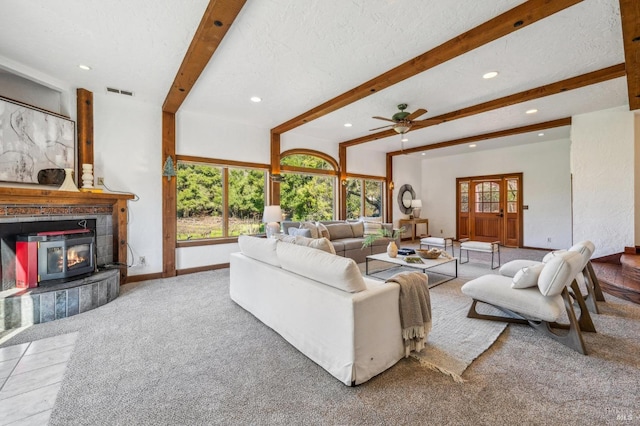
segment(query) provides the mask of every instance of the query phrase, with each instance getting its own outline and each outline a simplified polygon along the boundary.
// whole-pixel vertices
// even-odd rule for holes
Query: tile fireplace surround
[[[40,189],[0,187],[0,225],[6,223],[69,220],[96,219],[96,239],[98,259],[98,266],[110,262],[126,262],[127,246],[127,200],[132,199],[132,194],[69,192],[52,189]],[[127,268],[121,268],[121,283],[126,282]],[[6,290],[10,284],[3,282],[1,290]]]
[[[4,234],[11,235],[10,229],[16,228],[15,224],[45,222],[66,221],[95,220],[97,266],[113,262],[126,262],[127,248],[127,200],[133,199],[133,194],[92,193],[59,191],[55,189],[16,188],[0,187],[0,226],[10,223],[14,226],[4,226]],[[88,277],[50,286],[46,285],[31,289],[20,289],[15,287],[15,273],[8,273],[0,268],[2,280],[0,288],[0,312],[2,316],[0,331],[18,326],[45,322],[77,314],[99,306],[114,299],[119,293],[119,285],[126,282],[127,269],[101,271]],[[11,238],[0,240],[1,265],[7,266],[5,259],[12,254]]]

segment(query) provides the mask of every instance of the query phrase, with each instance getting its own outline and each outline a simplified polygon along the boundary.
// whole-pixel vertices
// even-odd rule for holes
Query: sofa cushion
[[[322,223],[320,222],[316,222],[316,226],[319,232],[319,237],[323,237],[329,239],[330,239],[330,235],[328,230],[326,226]]]
[[[288,234],[292,236],[300,236],[304,237],[311,238],[312,234],[310,229],[304,228],[289,228],[288,230]]]
[[[300,229],[307,229],[309,230],[311,235],[309,236],[312,238],[319,238],[319,232],[317,227],[315,223],[313,222],[302,222],[300,225]]]
[[[379,222],[374,222],[365,221],[363,224],[364,230],[363,235],[374,235],[379,234],[379,233],[382,228],[382,224]]]
[[[363,239],[361,238],[343,238],[345,239],[340,239],[339,242],[343,243],[344,250],[361,249],[363,244]]]
[[[570,285],[572,280],[578,271],[577,269],[581,260],[580,254],[573,252],[567,252],[560,256],[556,256],[550,259],[545,265],[540,274],[538,281],[538,287],[543,296],[548,296],[559,295],[566,286]]]
[[[243,254],[246,256],[271,265],[279,267],[281,266],[276,251],[278,240],[270,238],[261,238],[244,235],[238,236],[238,243]]]
[[[352,238],[354,237],[351,225],[347,223],[337,223],[335,224],[330,224],[326,225],[330,235],[330,240],[334,240],[346,238]]]
[[[344,255],[345,247],[344,240],[331,240],[331,242],[337,254],[342,255]]]
[[[294,242],[297,245],[305,246],[321,250],[335,255],[336,252],[331,242],[326,238],[319,238],[315,239],[297,235]]]
[[[363,222],[353,222],[349,224],[352,228],[353,236],[357,238],[359,238],[363,237],[364,230],[364,226]]]
[[[285,242],[294,244],[295,242],[296,237],[293,235],[281,234],[277,234],[275,237],[277,240]]]
[[[276,247],[277,256],[284,269],[289,271],[339,289],[345,291],[353,293],[365,290],[366,286],[362,276],[354,260],[353,259],[341,257],[308,247],[283,243],[279,243]]]
[[[518,289],[528,288],[537,286],[539,275],[546,264],[540,263],[538,264],[524,267],[517,271],[512,280],[511,288]]]

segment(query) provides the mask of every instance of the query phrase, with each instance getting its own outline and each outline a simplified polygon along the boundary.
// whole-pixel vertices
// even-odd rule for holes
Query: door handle
[[[495,216],[501,217],[505,216],[504,215],[503,209],[500,209],[500,213]]]

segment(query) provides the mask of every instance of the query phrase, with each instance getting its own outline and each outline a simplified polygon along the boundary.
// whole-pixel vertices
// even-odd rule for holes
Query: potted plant
[[[395,242],[397,239],[401,237],[404,232],[404,228],[396,229],[392,231],[382,228],[377,233],[373,234],[369,234],[365,236],[362,247],[363,249],[372,245],[374,241],[375,241],[381,238],[392,238],[387,247],[387,253],[390,257],[395,258],[398,252],[398,248]]]

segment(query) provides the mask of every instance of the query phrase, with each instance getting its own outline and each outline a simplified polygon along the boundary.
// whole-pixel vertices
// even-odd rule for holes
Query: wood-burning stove
[[[95,271],[95,238],[94,231],[89,229],[78,229],[74,230],[43,232],[25,235],[18,235],[16,241],[16,287],[23,288],[37,287],[38,283],[52,280],[68,278]]]

